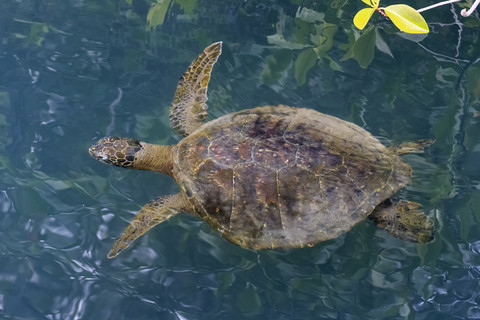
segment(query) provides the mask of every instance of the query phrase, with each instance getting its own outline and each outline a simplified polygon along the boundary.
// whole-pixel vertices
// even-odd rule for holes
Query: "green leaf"
[[[149,10],[147,17],[147,30],[151,30],[156,28],[158,26],[163,24],[168,8],[172,0],[164,0],[159,3],[154,4]]]
[[[368,22],[375,10],[374,8],[366,8],[361,10],[355,15],[355,16],[353,20],[354,24],[358,29],[363,30],[363,29]]]
[[[370,27],[358,38],[353,47],[353,56],[358,62],[361,68],[367,68],[369,64],[373,61],[374,56],[374,52],[376,40],[376,34],[373,27]]]
[[[402,31],[408,33],[421,34],[428,33],[429,29],[427,24],[423,17],[416,10],[411,7],[407,5],[401,4],[393,5],[381,9],[385,12],[395,25]]]
[[[185,14],[190,16],[193,15],[194,10],[196,6],[197,0],[176,0],[175,2],[179,4],[184,11]]]
[[[286,40],[282,36],[278,34],[273,34],[275,35],[271,35],[267,36],[267,42],[270,44],[279,48],[286,49],[294,50],[303,49],[312,45],[308,44],[303,44]]]
[[[295,16],[296,19],[299,19],[305,22],[315,23],[319,21],[324,21],[325,16],[325,12],[320,12],[304,7],[300,7]]]
[[[41,46],[44,40],[44,34],[46,34],[50,31],[47,25],[42,23],[37,23],[35,22],[31,24],[29,42],[38,46]]]
[[[383,39],[380,34],[377,27],[376,29],[375,27],[376,37],[376,47],[382,52],[388,55],[392,58],[394,58],[394,57],[388,45]]]
[[[295,77],[298,85],[301,86],[306,83],[306,76],[309,70],[315,65],[318,58],[316,53],[314,49],[309,48],[301,52],[297,58],[295,62]]]
[[[282,49],[278,50],[274,50],[271,55],[266,58],[266,64],[260,75],[260,77],[263,83],[268,85],[272,85],[278,82],[286,74],[285,70],[291,65],[292,60],[291,56],[292,56],[291,50]]]
[[[345,61],[349,59],[354,58],[353,49],[353,45],[340,59],[340,61]]]
[[[319,24],[315,25],[316,34],[311,36],[311,41],[317,45],[317,50],[324,52],[328,52],[332,48],[333,44],[333,40],[334,36],[338,29],[337,25],[324,22],[323,24]]]
[[[312,49],[316,52],[319,59],[319,60],[317,61],[322,62],[322,58],[328,60],[330,68],[335,71],[343,72],[343,70],[341,66],[326,53],[318,50],[317,48]]]

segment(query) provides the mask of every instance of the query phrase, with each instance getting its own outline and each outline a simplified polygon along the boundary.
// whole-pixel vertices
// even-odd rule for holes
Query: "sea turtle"
[[[136,239],[155,226],[182,211],[201,217],[228,240],[243,247],[253,249],[305,247],[337,237],[368,217],[396,237],[417,242],[426,242],[432,239],[433,223],[420,209],[420,205],[412,202],[391,200],[391,196],[411,180],[412,169],[398,156],[407,153],[420,152],[432,141],[422,140],[387,148],[369,133],[355,124],[310,109],[290,107],[283,105],[258,107],[229,114],[205,123],[207,94],[207,88],[213,66],[221,53],[222,42],[216,42],[206,48],[191,65],[179,81],[170,111],[171,126],[185,138],[176,145],[156,145],[129,138],[104,137],[89,149],[90,154],[101,161],[120,167],[155,171],[172,176],[181,187],[177,195],[160,196],[145,205],[138,213],[108,254],[109,259],[115,257]]]

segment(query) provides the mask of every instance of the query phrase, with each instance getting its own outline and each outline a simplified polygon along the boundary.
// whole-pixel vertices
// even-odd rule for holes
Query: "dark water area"
[[[333,1],[117,0],[61,0],[29,1],[1,0],[0,11],[0,318],[5,319],[444,319],[479,319],[480,313],[480,22],[478,10],[466,19],[459,14],[465,3],[444,6],[423,12],[431,31],[425,38],[402,34],[389,22],[376,13],[367,26],[375,38],[356,51],[366,65],[344,57],[362,33],[353,26],[354,14],[367,5],[359,1]],[[434,241],[422,245],[396,239],[366,220],[340,237],[303,249],[250,251],[231,244],[200,219],[182,213],[155,228],[114,260],[105,258],[112,245],[141,206],[158,195],[178,193],[178,185],[169,177],[146,171],[123,170],[102,164],[89,157],[88,147],[105,135],[127,136],[157,144],[175,144],[182,138],[169,127],[168,111],[179,78],[194,58],[209,44],[222,40],[224,52],[215,66],[208,90],[209,119],[254,106],[282,104],[311,108],[360,125],[387,145],[418,139],[435,139],[435,144],[424,153],[404,156],[415,172],[412,181],[397,197],[421,203],[426,214],[435,222]],[[408,5],[418,9],[433,4],[422,1],[408,1]]]

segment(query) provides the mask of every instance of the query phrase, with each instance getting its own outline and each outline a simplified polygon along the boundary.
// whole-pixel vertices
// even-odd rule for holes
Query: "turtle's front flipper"
[[[107,256],[109,258],[114,258],[131,244],[135,240],[158,224],[168,219],[182,210],[189,211],[187,201],[182,194],[175,194],[177,195],[164,196],[158,197],[148,203],[139,211],[130,224],[124,231],[120,238],[117,240]]]
[[[402,200],[400,201],[396,201],[388,199],[376,207],[376,209],[368,216],[372,221],[389,232],[392,235],[398,238],[405,240],[424,243],[433,240],[434,223],[425,215],[421,209],[421,205],[417,203]]]
[[[212,69],[218,58],[221,53],[222,46],[222,42],[216,42],[207,47],[190,66],[180,79],[177,87],[170,111],[170,123],[172,128],[176,130],[179,134],[186,136],[202,125],[207,115],[207,89]]]

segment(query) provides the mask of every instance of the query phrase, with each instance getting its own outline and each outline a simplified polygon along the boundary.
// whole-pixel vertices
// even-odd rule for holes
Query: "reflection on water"
[[[0,5],[0,180],[0,317],[20,319],[362,319],[479,319],[480,239],[480,178],[479,71],[478,14],[465,19],[458,16],[459,6],[445,7],[424,13],[432,32],[420,43],[399,37],[386,21],[378,19],[378,31],[394,58],[377,49],[367,69],[362,69],[354,59],[341,60],[358,35],[351,20],[363,3],[335,1],[319,5],[317,1],[159,1],[155,7],[147,0],[107,1],[23,1],[3,0]],[[89,159],[88,146],[106,133],[161,143],[176,143],[179,139],[168,126],[168,108],[179,76],[202,48],[215,41],[224,40],[224,52],[214,71],[209,90],[210,118],[248,107],[278,103],[312,108],[361,125],[387,144],[423,138],[436,139],[436,143],[426,154],[405,156],[414,169],[413,182],[398,196],[421,203],[437,225],[434,242],[419,246],[396,239],[366,221],[340,237],[311,248],[254,252],[231,245],[197,218],[180,215],[157,227],[125,254],[114,260],[105,259],[111,244],[140,206],[157,195],[178,192],[172,179],[149,172],[114,170]],[[417,1],[408,5],[418,8],[429,4]]]

